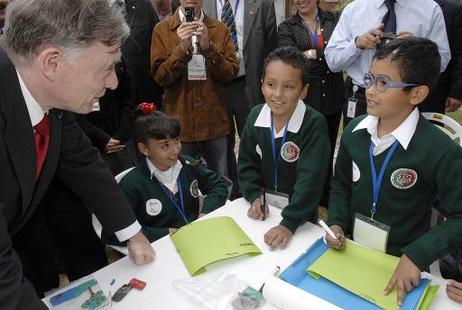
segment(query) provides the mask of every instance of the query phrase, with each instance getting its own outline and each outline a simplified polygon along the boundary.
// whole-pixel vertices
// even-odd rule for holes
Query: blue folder
[[[378,306],[354,294],[332,282],[322,277],[318,280],[310,276],[305,270],[322,255],[328,248],[321,238],[309,247],[306,252],[299,257],[285,270],[278,276],[283,280],[303,290],[321,298],[339,307],[346,309],[381,309]],[[419,285],[410,293],[406,294],[404,302],[400,309],[405,310],[410,310],[416,308],[423,294],[428,283],[428,279],[422,278]]]

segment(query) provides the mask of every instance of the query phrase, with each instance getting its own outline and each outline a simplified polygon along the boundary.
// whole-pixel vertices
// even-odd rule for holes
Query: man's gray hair
[[[53,46],[60,48],[69,53],[79,49],[89,47],[98,42],[110,46],[121,42],[128,37],[130,30],[120,9],[107,0],[14,0],[7,7],[4,33],[1,37],[1,44],[13,61],[26,62],[45,48]]]

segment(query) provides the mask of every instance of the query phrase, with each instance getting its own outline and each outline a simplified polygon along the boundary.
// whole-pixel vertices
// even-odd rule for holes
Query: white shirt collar
[[[44,115],[49,112],[47,110],[43,110],[39,103],[35,100],[25,84],[18,71],[16,70],[20,86],[26,105],[31,121],[32,126],[36,125],[42,120],[44,116]]]
[[[418,108],[414,108],[414,109],[402,123],[393,131],[389,135],[393,136],[397,140],[398,140],[402,147],[406,150],[415,132],[420,116]],[[377,138],[377,132],[378,118],[374,116],[368,115],[354,128],[352,132],[362,129],[366,129],[371,136],[371,138]]]
[[[151,179],[155,178],[166,187],[174,194],[176,194],[178,190],[177,185],[177,180],[179,175],[182,168],[182,163],[178,160],[176,164],[172,166],[166,171],[160,171],[146,156],[146,161],[148,168],[150,172],[150,177]]]
[[[179,16],[180,20],[182,23],[186,22],[186,18],[183,12],[181,7],[180,6],[179,12]],[[204,18],[204,13],[202,9],[201,10],[201,14],[199,19],[202,23]]]
[[[287,130],[293,133],[298,133],[303,121],[306,109],[305,103],[301,100],[299,100],[295,109],[289,121],[287,126],[288,126]],[[271,128],[271,110],[268,104],[265,103],[256,120],[253,126],[260,127],[264,127]],[[283,129],[274,137],[277,138],[282,135]]]

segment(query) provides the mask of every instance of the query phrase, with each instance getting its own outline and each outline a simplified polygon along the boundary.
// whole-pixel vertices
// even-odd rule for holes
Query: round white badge
[[[196,178],[190,185],[190,193],[193,198],[197,198],[199,195],[198,181]]]
[[[157,215],[161,212],[162,208],[162,203],[157,199],[148,199],[150,200],[146,201],[146,213],[151,216],[155,216]]]
[[[262,157],[262,152],[260,147],[257,143],[256,148],[256,152],[260,157],[261,159]]]
[[[355,162],[353,160],[352,163],[352,180],[353,182],[357,182],[360,178],[360,172],[359,168]]]

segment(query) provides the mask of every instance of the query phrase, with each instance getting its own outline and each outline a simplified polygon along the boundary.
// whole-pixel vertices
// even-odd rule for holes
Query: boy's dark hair
[[[403,82],[419,85],[425,85],[432,89],[435,85],[438,79],[440,70],[440,55],[436,43],[426,38],[411,37],[392,40],[377,50],[373,58],[375,60],[389,59],[396,64]]]
[[[304,54],[294,47],[290,46],[284,46],[275,49],[266,57],[264,61],[263,74],[263,80],[265,77],[266,69],[269,64],[276,61],[280,61],[293,67],[301,70],[301,79],[303,86],[307,84],[310,76],[310,66],[308,60]]]
[[[136,144],[140,143],[147,144],[149,139],[155,139],[157,140],[171,138],[175,138],[179,137],[180,133],[180,124],[178,119],[170,116],[164,113],[159,111],[155,111],[145,116],[139,107],[135,111],[136,115],[138,115],[133,125],[133,139]]]

